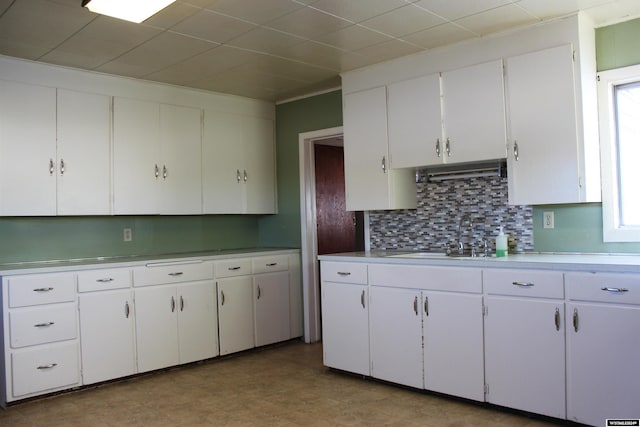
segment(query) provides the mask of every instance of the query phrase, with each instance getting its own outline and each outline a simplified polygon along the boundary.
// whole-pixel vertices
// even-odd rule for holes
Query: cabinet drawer
[[[75,295],[75,273],[65,273],[63,274],[53,274],[31,275],[8,277],[9,307],[18,307],[63,302],[69,302],[74,301]]]
[[[13,352],[11,356],[12,370],[12,394],[15,398],[29,394],[71,386],[79,383],[79,373],[78,346],[76,341],[51,345]]]
[[[215,276],[218,278],[230,277],[237,276],[248,275],[252,274],[252,266],[251,259],[238,259],[230,260],[218,261],[214,263],[215,272]]]
[[[483,285],[486,292],[490,294],[551,298],[564,298],[564,286],[563,273],[555,271],[526,270],[508,269],[489,269],[483,271]]]
[[[280,255],[276,256],[272,256],[255,258],[252,259],[252,270],[254,274],[266,273],[271,272],[280,271],[284,271],[288,270],[288,261],[289,259],[287,255]]]
[[[369,284],[376,286],[384,286],[458,292],[463,292],[482,293],[482,274],[480,269],[472,268],[442,267],[430,267],[420,266],[398,265],[370,264],[369,267]]]
[[[211,263],[198,261],[199,262],[188,262],[182,263],[178,262],[164,263],[152,263],[148,264],[144,267],[135,268],[133,271],[133,282],[135,287],[162,284],[209,280],[213,278],[213,269]]]
[[[636,304],[640,304],[640,275],[636,274],[600,273],[567,273],[565,279],[567,290],[567,297],[572,300],[576,300],[611,303]]]
[[[78,272],[78,292],[86,292],[117,289],[128,288],[131,284],[131,273],[129,269],[103,269],[99,270],[91,270]]]
[[[324,261],[321,264],[321,280],[329,282],[351,283],[362,284],[367,284],[368,280],[367,269],[367,264],[357,263],[330,262]]]
[[[72,339],[76,338],[76,304],[57,304],[52,306],[47,306],[14,310],[9,313],[11,347],[16,348],[59,341]]]

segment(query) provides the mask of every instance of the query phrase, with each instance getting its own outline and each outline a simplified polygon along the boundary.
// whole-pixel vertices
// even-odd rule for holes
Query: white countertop
[[[423,252],[383,251],[374,251],[370,252],[357,252],[323,255],[317,257],[322,261],[360,262],[417,265],[454,266],[462,266],[486,268],[524,268],[575,271],[623,272],[640,273],[640,254],[585,254],[563,253],[529,253],[511,254],[503,258],[489,257],[463,257],[448,257],[441,254],[431,254]]]

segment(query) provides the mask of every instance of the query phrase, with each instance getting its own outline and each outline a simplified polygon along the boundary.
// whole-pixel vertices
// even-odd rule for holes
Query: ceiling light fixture
[[[142,22],[174,2],[175,0],[83,0],[81,5],[92,12],[117,18],[137,23]]]

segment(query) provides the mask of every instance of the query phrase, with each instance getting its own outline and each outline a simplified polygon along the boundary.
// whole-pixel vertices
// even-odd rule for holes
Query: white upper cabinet
[[[202,213],[201,204],[200,148],[201,144],[201,114],[199,109],[164,104],[148,101],[114,97],[114,214],[198,214]]]
[[[205,111],[202,155],[203,175],[203,203],[204,213],[211,214],[267,214],[276,213],[274,123],[271,119],[210,111]]]
[[[56,92],[54,88],[4,81],[0,80],[0,215],[7,216],[40,215],[56,215]]]
[[[506,127],[502,60],[490,62],[390,84],[388,88],[389,143],[392,168],[429,166],[444,163],[461,163],[506,158]]]
[[[347,211],[361,210],[408,209],[416,207],[417,201],[414,171],[410,169],[400,170],[392,170],[390,166],[387,136],[387,120],[386,87],[376,88],[345,95],[343,99],[345,178],[346,201]]]
[[[111,213],[111,100],[109,96],[57,89],[57,215],[107,215]]]
[[[506,63],[506,75],[510,133],[508,162],[509,172],[509,202],[514,205],[529,204],[552,204],[597,201],[587,196],[592,177],[587,176],[584,139],[578,125],[580,111],[577,107],[574,53],[572,45],[566,44],[561,46],[507,58]],[[599,200],[599,190],[594,197]],[[599,188],[599,177],[596,182]]]

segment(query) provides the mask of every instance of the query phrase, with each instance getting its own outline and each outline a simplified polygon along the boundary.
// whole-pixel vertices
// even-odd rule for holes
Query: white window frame
[[[640,81],[640,64],[601,72],[598,75],[598,100],[600,136],[601,164],[602,190],[603,232],[603,242],[640,242],[640,227],[634,226],[624,226],[620,224],[617,152],[617,147],[614,122],[615,118],[614,95],[613,88],[618,85]]]

